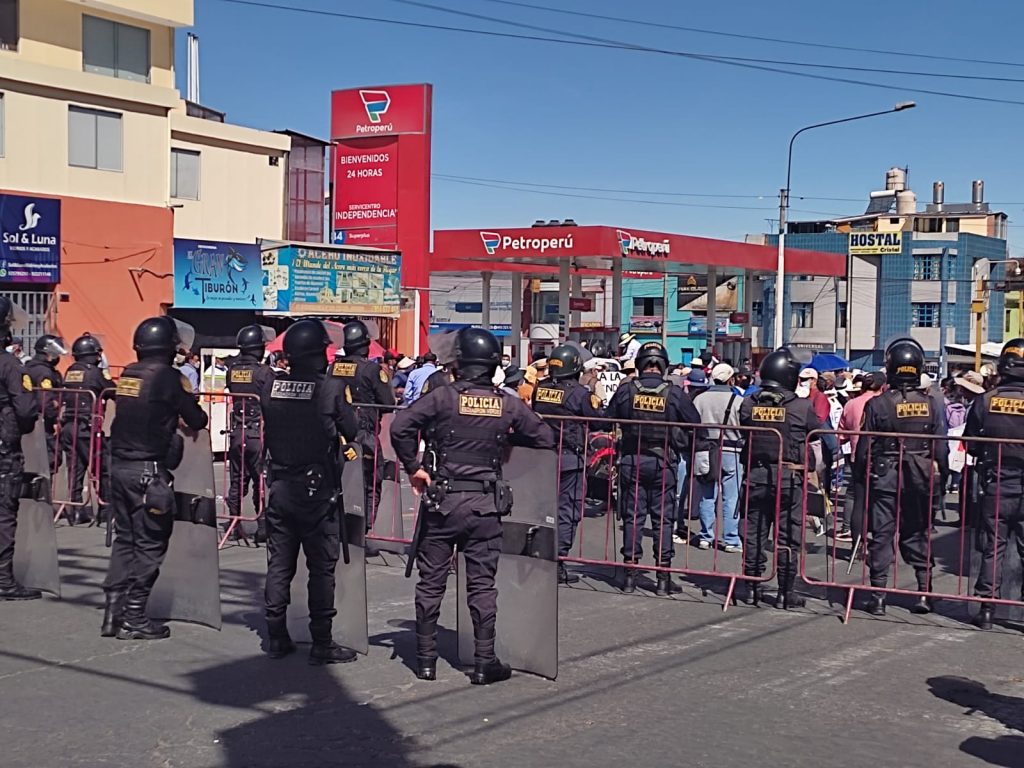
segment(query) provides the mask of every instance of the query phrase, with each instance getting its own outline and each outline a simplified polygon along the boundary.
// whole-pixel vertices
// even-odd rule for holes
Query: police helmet
[[[897,339],[887,347],[885,353],[885,362],[886,378],[890,385],[900,389],[915,389],[920,388],[921,376],[924,371],[924,354],[919,343],[911,339]]]
[[[1001,376],[1016,379],[1024,379],[1024,338],[1017,337],[1005,343],[1000,354],[997,365],[997,371]]]
[[[766,356],[762,361],[759,370],[761,386],[767,389],[779,389],[794,392],[798,384],[799,373],[810,361],[810,355],[801,350],[797,350],[787,347],[782,347]]]
[[[57,359],[67,353],[64,341],[58,336],[50,334],[44,334],[38,338],[34,346],[35,352],[44,355],[49,359]]]
[[[359,320],[354,320],[345,324],[343,330],[343,347],[346,355],[359,354],[366,354],[369,350],[371,340],[369,331],[365,323]]]
[[[165,315],[146,319],[141,322],[134,332],[133,339],[133,348],[140,359],[150,357],[170,356],[174,354],[182,344],[177,325],[173,319]]]
[[[86,357],[93,356],[99,356],[103,350],[100,341],[89,333],[85,333],[74,341],[72,348],[72,354],[75,360],[80,360]]]
[[[326,364],[326,350],[330,343],[330,338],[324,325],[320,320],[310,319],[304,319],[298,321],[288,328],[284,335],[283,346],[283,352],[288,361],[293,364],[314,361],[318,364]]]
[[[547,360],[550,373],[553,379],[557,380],[578,377],[583,369],[583,365],[580,353],[576,348],[568,344],[563,344],[554,348]]]
[[[238,333],[236,339],[236,346],[243,352],[252,352],[261,357],[265,348],[266,340],[262,326],[253,324],[243,327]]]
[[[459,365],[463,366],[467,365],[498,366],[501,360],[501,347],[494,335],[485,329],[473,327],[466,327],[459,330],[456,335],[456,358]]]
[[[602,340],[598,339],[593,342],[590,347],[594,357],[601,358],[608,357],[608,353],[607,344]]]
[[[635,359],[635,365],[638,372],[641,373],[648,367],[652,365],[656,365],[658,369],[662,374],[667,370],[669,362],[667,353],[663,345],[658,342],[647,342],[640,347]]]

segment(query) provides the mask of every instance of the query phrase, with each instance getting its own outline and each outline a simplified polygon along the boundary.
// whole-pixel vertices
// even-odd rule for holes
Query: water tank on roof
[[[896,208],[897,215],[909,215],[915,213],[917,208],[917,201],[916,194],[909,190],[897,192],[896,199],[897,203]]]
[[[886,173],[886,183],[885,187],[887,190],[902,191],[906,189],[906,173],[904,169],[896,167],[891,167]]]

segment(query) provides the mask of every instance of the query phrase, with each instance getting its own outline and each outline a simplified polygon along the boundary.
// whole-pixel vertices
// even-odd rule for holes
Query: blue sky
[[[1002,204],[1014,224],[1024,224],[1024,159],[1019,140],[1024,105],[976,102],[911,92],[909,86],[1024,102],[1024,84],[823,70],[800,70],[908,87],[894,91],[806,79],[671,56],[474,36],[197,0],[195,31],[201,39],[201,96],[204,104],[227,112],[229,121],[267,129],[289,128],[327,138],[331,89],[406,82],[434,83],[433,173],[565,186],[642,191],[641,195],[562,189],[576,195],[668,201],[682,206],[554,196],[433,179],[433,228],[527,226],[538,218],[574,218],[580,223],[619,225],[733,239],[764,230],[777,213],[777,191],[784,184],[786,143],[794,130],[808,124],[889,108],[898,101],[916,100],[915,110],[810,132],[798,138],[794,158],[793,197],[853,198],[860,202],[794,198],[792,218],[861,213],[869,190],[881,188],[888,166],[910,166],[910,183],[922,201],[930,200],[932,181],[945,181],[947,202],[969,200],[971,179],[985,178],[987,200]],[[661,0],[522,0],[538,5],[729,32],[827,44],[1022,63],[1017,67],[776,44],[568,16],[477,0],[423,0],[435,5],[649,47],[716,55],[1024,79],[1024,55],[1018,46],[1024,3],[985,3],[979,12],[964,12],[974,4],[944,0],[905,3],[736,0],[714,3]],[[544,34],[383,0],[264,0],[275,4],[521,34]],[[745,198],[657,196],[648,192],[759,196]],[[1024,252],[1024,228],[1012,227],[1011,251]],[[179,85],[184,89],[184,40],[178,39]]]

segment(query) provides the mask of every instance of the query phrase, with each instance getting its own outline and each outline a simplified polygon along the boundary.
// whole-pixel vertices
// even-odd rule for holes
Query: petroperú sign
[[[419,85],[379,86],[332,91],[331,140],[362,138],[403,134],[425,134],[428,120],[430,97],[430,86]]]
[[[669,240],[657,241],[649,241],[642,237],[637,237],[626,231],[620,229],[616,230],[623,256],[640,255],[652,258],[667,258],[671,252]]]
[[[569,251],[573,250],[573,234],[557,237],[537,237],[504,235],[498,232],[480,231],[481,240],[488,255],[494,255],[499,251],[528,251],[536,253],[544,253],[550,250]]]

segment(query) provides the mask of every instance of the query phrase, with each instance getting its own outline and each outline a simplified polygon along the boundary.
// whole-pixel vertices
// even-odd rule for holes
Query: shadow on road
[[[929,678],[927,682],[933,695],[967,709],[966,715],[971,715],[977,712],[1001,723],[1005,728],[1015,730],[1024,734],[1024,699],[991,692],[982,683],[966,678],[954,676],[944,676]],[[961,751],[995,766],[1007,768],[1018,768],[1022,763],[1024,752],[1024,736],[1004,735],[993,738],[975,736],[965,739],[960,746]]]

